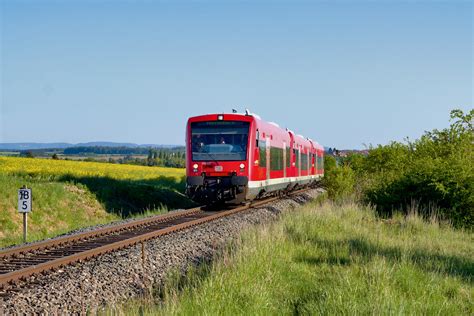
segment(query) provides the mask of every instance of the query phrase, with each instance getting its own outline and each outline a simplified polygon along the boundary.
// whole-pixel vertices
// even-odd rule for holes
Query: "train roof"
[[[283,133],[289,133],[302,145],[307,145],[312,147],[318,150],[323,150],[323,146],[322,146],[317,142],[303,136],[304,135],[297,134],[293,131],[287,128],[285,129],[281,127],[277,123],[273,122],[269,122],[262,120],[260,116],[247,110],[245,113],[213,113],[190,117],[187,122],[205,121],[208,120],[230,120],[255,121],[259,121],[259,123],[267,126],[271,128],[274,132]],[[222,118],[220,119],[220,115]]]

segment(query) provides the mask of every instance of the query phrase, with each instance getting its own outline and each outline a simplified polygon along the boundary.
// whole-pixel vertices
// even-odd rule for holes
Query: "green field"
[[[448,224],[439,223],[435,220],[426,223],[414,214],[407,217],[395,216],[389,220],[378,219],[373,210],[349,203],[341,206],[324,201],[323,205],[313,203],[285,215],[281,221],[265,227],[259,227],[247,232],[213,264],[191,272],[186,279],[171,278],[166,289],[158,292],[154,298],[141,301],[134,301],[122,307],[122,313],[131,314],[246,315],[282,315],[313,314],[336,315],[381,314],[474,315],[474,289],[473,285],[474,265],[474,235],[470,232],[452,229]]]
[[[137,216],[144,213],[161,212],[168,209],[185,208],[194,205],[183,195],[184,187],[184,169],[139,166],[43,159],[0,157],[0,247],[21,242],[22,223],[21,215],[17,213],[17,191],[21,186],[26,185],[33,190],[33,211],[29,217],[29,241],[46,238],[78,228],[108,222],[130,216]]]

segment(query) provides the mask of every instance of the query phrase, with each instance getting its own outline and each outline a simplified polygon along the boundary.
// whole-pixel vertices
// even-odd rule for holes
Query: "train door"
[[[317,173],[317,162],[316,155],[317,155],[314,150],[312,154],[312,175],[316,175]]]
[[[320,155],[320,172],[319,172],[321,176],[324,176],[324,150],[321,150],[320,153],[321,157]]]
[[[322,150],[320,150],[318,154],[319,159],[318,161],[319,163],[318,170],[319,168],[318,173],[321,176],[325,175],[324,174],[324,151]]]
[[[308,176],[310,174],[309,163],[310,156],[308,148],[305,148],[304,153],[304,168],[306,172],[305,171],[305,176]]]
[[[286,149],[287,151],[286,156],[287,162],[286,166],[287,170],[286,176],[292,178],[296,176],[295,165],[295,146],[296,146],[294,138],[294,134],[289,130],[287,130],[287,131],[289,138],[289,145]]]
[[[321,167],[320,164],[319,151],[316,151],[315,158],[316,158],[315,161],[316,161],[315,163],[316,175],[319,175],[319,171]]]
[[[295,143],[293,143],[292,156],[292,177],[298,177],[298,153],[297,144]]]
[[[298,158],[297,161],[298,177],[301,177],[301,152],[303,148],[301,146],[297,145],[298,150],[297,153]]]
[[[306,161],[307,165],[306,167],[307,171],[307,175],[310,175],[311,173],[311,153],[309,149],[307,149],[306,157],[307,155]]]
[[[315,167],[316,175],[320,174],[319,173],[320,165],[319,153],[318,150],[316,150],[315,157]]]
[[[270,147],[270,137],[267,136],[266,139],[266,175],[267,183],[270,178],[270,165],[271,167],[270,161],[271,157],[270,152],[271,145]]]
[[[286,153],[287,149],[286,146],[286,142],[283,142],[283,177],[286,178],[287,166],[287,160]]]

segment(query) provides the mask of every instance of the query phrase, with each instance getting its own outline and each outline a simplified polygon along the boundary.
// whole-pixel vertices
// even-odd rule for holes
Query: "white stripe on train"
[[[271,185],[286,183],[291,183],[308,180],[314,179],[315,180],[319,179],[323,176],[319,175],[308,175],[310,176],[292,177],[281,178],[256,181],[249,181],[248,184],[248,188],[256,188],[263,187]]]

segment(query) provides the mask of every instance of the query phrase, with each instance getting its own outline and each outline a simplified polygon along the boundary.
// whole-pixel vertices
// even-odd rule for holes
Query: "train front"
[[[202,204],[208,205],[220,202],[239,203],[245,200],[249,175],[249,154],[251,127],[253,120],[252,116],[236,114],[211,114],[189,118],[187,123],[186,140],[186,194],[195,201]]]

